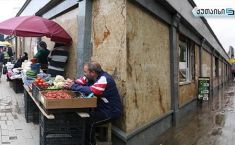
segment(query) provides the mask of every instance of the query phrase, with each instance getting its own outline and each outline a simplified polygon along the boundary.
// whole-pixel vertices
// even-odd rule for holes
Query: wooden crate
[[[43,105],[45,108],[46,109],[63,109],[80,108],[95,108],[97,105],[97,99],[96,97],[88,98],[84,98],[80,96],[76,97],[75,98],[76,94],[68,90],[67,89],[67,93],[71,95],[73,97],[70,99],[47,99],[43,94],[49,91],[40,91],[39,100]]]

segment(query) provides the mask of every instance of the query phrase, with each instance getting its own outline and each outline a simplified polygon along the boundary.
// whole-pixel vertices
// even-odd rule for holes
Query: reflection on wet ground
[[[222,87],[218,90],[214,92],[212,97],[210,97],[210,101],[202,103],[194,112],[190,112],[190,115],[188,115],[180,122],[178,126],[170,129],[159,137],[158,137],[156,141],[153,145],[235,145],[235,111],[234,109],[235,105],[234,103],[235,99],[234,94],[235,96],[235,82],[230,82],[226,87]]]

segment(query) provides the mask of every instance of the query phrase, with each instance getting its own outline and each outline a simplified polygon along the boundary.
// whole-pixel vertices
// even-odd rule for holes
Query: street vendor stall
[[[9,62],[6,65],[6,71],[7,79],[9,82],[10,87],[12,87],[16,94],[17,93],[23,93],[23,89],[22,74],[21,75],[22,71],[21,73],[22,69],[20,68],[13,68],[14,64],[13,64]]]
[[[59,89],[61,90],[55,90],[55,87],[49,87],[53,89],[48,90],[49,86],[46,88],[39,87],[35,82],[42,83],[36,79],[32,84],[28,86],[24,85],[25,117],[27,122],[39,122],[40,132],[40,145],[58,145],[63,144],[70,145],[83,145],[84,140],[85,122],[84,113],[86,117],[90,115],[86,113],[90,110],[88,109],[96,107],[96,102],[97,100],[95,96],[87,98],[84,95],[67,90]]]
[[[73,92],[69,90],[64,89],[64,85],[66,80],[61,76],[57,76],[54,78],[49,74],[43,73],[38,67],[37,63],[31,61],[27,61],[22,64],[22,79],[24,83],[24,105],[26,122],[30,122],[39,123],[40,133],[40,145],[61,145],[59,144],[68,145],[83,145],[84,138],[85,124],[85,118],[81,117],[85,115],[87,117],[90,108],[95,108],[96,106],[97,98],[94,96],[86,96],[77,92]]]
[[[22,64],[22,71],[21,76],[24,84],[23,88],[24,92],[25,116],[27,123],[32,121],[36,123],[38,122],[40,127],[40,145],[83,145],[84,137],[85,124],[85,120],[82,116],[89,116],[87,113],[90,109],[96,107],[97,100],[95,96],[91,95],[88,97],[85,95],[63,89],[63,83],[64,79],[53,78],[48,74],[43,73],[40,69],[40,65],[35,62],[31,58],[31,62],[29,61]],[[19,16],[7,20],[0,23],[0,33],[2,34],[18,36],[23,37],[41,37],[45,36],[49,38],[53,41],[57,43],[69,44],[72,42],[72,38],[68,34],[61,26],[54,21],[46,19],[41,17],[35,16]]]

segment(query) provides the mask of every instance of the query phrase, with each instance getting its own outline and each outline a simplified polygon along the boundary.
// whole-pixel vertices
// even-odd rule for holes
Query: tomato
[[[44,83],[44,80],[40,79],[39,81],[40,83]]]
[[[49,91],[44,94],[44,96],[48,99],[70,99],[71,97],[68,93],[62,90],[58,90],[60,91]]]

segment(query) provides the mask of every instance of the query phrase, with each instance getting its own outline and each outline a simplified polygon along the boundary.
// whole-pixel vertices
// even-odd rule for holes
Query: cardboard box
[[[49,91],[40,91],[39,100],[43,105],[45,108],[46,109],[63,109],[80,108],[95,108],[97,105],[97,99],[96,97],[88,98],[84,98],[80,96],[81,97],[76,97],[75,98],[76,94],[70,91],[66,91],[74,98],[68,99],[47,99],[43,94]]]

